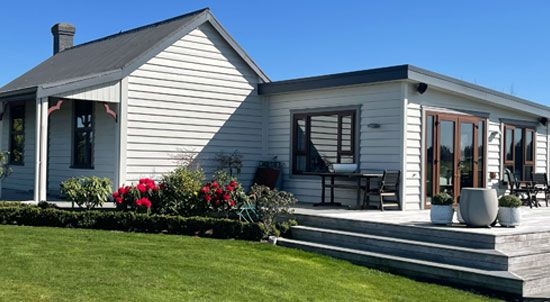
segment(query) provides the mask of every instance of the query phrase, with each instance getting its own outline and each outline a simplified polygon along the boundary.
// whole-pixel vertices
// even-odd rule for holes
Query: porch
[[[514,228],[506,228],[498,226],[491,228],[472,228],[456,223],[449,226],[438,226],[430,224],[430,210],[403,211],[349,210],[341,208],[315,208],[309,205],[300,205],[294,209],[299,225],[292,228],[292,238],[278,238],[277,244],[321,253],[335,257],[345,259],[358,264],[385,270],[418,279],[427,280],[509,296],[517,296],[533,298],[550,297],[550,290],[547,286],[550,277],[550,208],[544,207],[531,209],[527,207],[521,208],[522,218],[521,226]]]

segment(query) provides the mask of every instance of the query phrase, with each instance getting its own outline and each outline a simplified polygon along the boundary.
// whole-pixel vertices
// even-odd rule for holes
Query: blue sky
[[[334,1],[226,1],[65,1],[3,1],[0,6],[0,87],[50,56],[52,52],[51,26],[58,22],[69,22],[77,27],[75,43],[80,43],[210,6],[215,16],[272,80],[278,80],[404,64],[411,64],[550,106],[550,1],[542,0],[518,1],[497,0],[427,1],[348,1],[344,0]]]

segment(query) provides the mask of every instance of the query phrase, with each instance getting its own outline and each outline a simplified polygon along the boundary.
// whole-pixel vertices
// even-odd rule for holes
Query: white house
[[[48,192],[55,194],[61,181],[73,176],[92,175],[110,177],[115,185],[132,182],[144,176],[156,177],[176,167],[175,155],[182,151],[194,153],[203,168],[211,172],[217,164],[212,160],[217,153],[238,151],[243,155],[244,165],[241,181],[250,183],[258,161],[276,158],[285,166],[283,188],[294,193],[302,202],[318,202],[321,194],[319,173],[329,162],[358,163],[363,170],[397,169],[402,171],[401,190],[401,209],[425,208],[434,192],[443,190],[457,193],[462,186],[489,187],[497,185],[506,166],[522,178],[529,178],[532,171],[549,173],[548,107],[408,65],[276,82],[272,82],[227,33],[207,8],[195,12],[79,45],[72,46],[74,27],[64,23],[53,26],[55,55],[0,89],[1,113],[0,149],[9,151],[13,174],[2,183],[3,189],[34,193],[34,200],[46,200]],[[339,202],[354,204],[354,191],[338,191]],[[315,137],[319,132],[327,135]]]

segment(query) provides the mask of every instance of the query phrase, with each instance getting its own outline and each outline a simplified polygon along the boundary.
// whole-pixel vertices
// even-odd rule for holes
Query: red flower
[[[230,192],[234,190],[234,187],[229,184],[230,185],[226,185],[226,187],[225,187],[227,191],[231,191]]]
[[[124,200],[120,197],[116,197],[115,200],[117,204],[121,204],[123,201]]]
[[[205,201],[208,203],[210,203],[211,199],[211,196],[210,195],[206,195],[202,198],[204,198],[204,202]]]
[[[219,184],[215,181],[213,181],[211,185],[213,188],[218,188],[219,186]]]
[[[215,194],[217,195],[221,195],[223,192],[224,191],[220,188],[218,188],[215,190]]]
[[[136,188],[140,191],[138,192],[145,193],[147,190],[147,186],[145,184],[141,183],[136,186]]]
[[[236,181],[232,180],[231,180],[229,184],[231,186],[234,188],[235,188],[239,185],[238,184]]]
[[[231,197],[229,193],[225,193],[223,196],[223,200],[228,201],[230,198]]]
[[[146,197],[143,197],[143,198],[135,200],[135,205],[139,207],[140,206],[141,206],[145,207],[149,209],[150,208],[152,204],[150,200]]]
[[[214,202],[215,206],[219,206],[220,202],[219,200],[215,200]]]
[[[120,194],[118,193],[120,192],[114,192],[112,195],[114,199],[118,198]]]
[[[209,192],[210,188],[206,186],[205,186],[201,188],[200,192],[204,194],[207,194]]]
[[[234,205],[235,207],[236,203],[234,200],[229,200],[228,202],[229,206],[233,207]]]

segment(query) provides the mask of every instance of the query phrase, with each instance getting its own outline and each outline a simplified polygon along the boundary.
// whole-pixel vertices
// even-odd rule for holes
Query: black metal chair
[[[543,193],[544,194],[544,198],[547,208],[549,204],[549,202],[550,188],[548,184],[548,180],[547,175],[546,173],[533,173],[532,175],[533,187],[533,199],[537,206],[540,204],[538,204],[537,195]]]
[[[509,169],[505,169],[505,181],[508,185],[508,189],[510,190],[510,194],[516,195],[518,197],[522,200],[524,204],[529,205],[532,209],[533,205],[537,206],[536,201],[533,201],[534,192],[533,185],[533,181],[518,181],[513,173]]]
[[[368,207],[370,200],[370,196],[378,196],[379,200],[378,208],[382,211],[384,210],[384,198],[390,197],[394,198],[397,205],[400,209],[399,189],[400,177],[400,170],[385,170],[383,174],[382,179],[380,182],[380,186],[376,188],[372,188],[369,190],[365,190],[363,206],[367,205]]]

